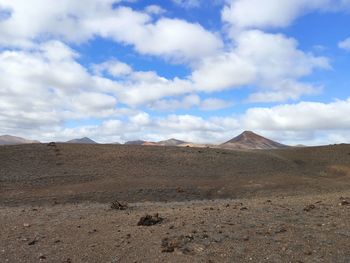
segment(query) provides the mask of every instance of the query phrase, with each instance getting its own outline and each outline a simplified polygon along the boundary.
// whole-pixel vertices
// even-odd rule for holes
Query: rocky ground
[[[47,145],[0,147],[0,262],[216,262],[350,262],[350,204],[350,146],[346,145],[312,148],[270,151],[236,152],[214,149],[109,146]]]
[[[132,203],[124,210],[111,209],[109,204],[100,204],[88,203],[57,205],[9,207],[0,207],[1,234],[0,245],[0,262],[212,262],[350,262],[350,220],[349,191],[343,193],[297,197],[277,196],[270,199],[250,199],[154,203]],[[144,215],[156,215],[163,220],[156,220],[154,225],[149,226],[137,225]]]

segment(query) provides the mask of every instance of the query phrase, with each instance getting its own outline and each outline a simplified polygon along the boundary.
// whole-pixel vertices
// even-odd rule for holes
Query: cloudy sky
[[[43,141],[64,140],[87,136],[99,142],[123,142],[136,139],[155,141],[173,137],[187,141],[213,143],[224,142],[244,130],[252,130],[284,143],[315,145],[350,141],[350,0],[161,0],[86,0],[82,1],[62,0],[0,0],[0,134],[10,134]]]

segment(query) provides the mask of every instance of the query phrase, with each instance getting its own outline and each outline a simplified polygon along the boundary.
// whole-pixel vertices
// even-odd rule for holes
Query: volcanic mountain
[[[11,145],[26,144],[41,143],[38,141],[34,140],[30,140],[19,137],[17,137],[9,135],[2,135],[4,136],[0,136],[0,145]]]
[[[128,145],[144,145],[142,144],[146,143],[146,141],[140,140],[136,140],[134,141],[128,141],[123,144]]]
[[[179,146],[183,144],[186,144],[187,142],[180,140],[178,140],[173,138],[171,139],[170,139],[162,141],[157,142],[158,145],[165,146]]]
[[[77,144],[97,144],[97,142],[96,142],[91,139],[87,137],[83,137],[85,138],[75,139],[71,140],[66,142],[66,143]]]
[[[230,140],[225,143],[220,145],[220,148],[233,149],[276,149],[285,148],[289,147],[289,146],[281,144],[261,136],[250,131],[246,131],[244,132],[238,136]]]

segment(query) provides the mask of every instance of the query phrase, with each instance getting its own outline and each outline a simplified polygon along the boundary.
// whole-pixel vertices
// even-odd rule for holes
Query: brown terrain
[[[221,148],[230,149],[274,149],[287,148],[288,146],[279,143],[263,137],[250,131],[245,131],[243,133],[227,142],[220,145]]]
[[[38,141],[34,140],[30,140],[19,137],[8,135],[1,135],[0,138],[0,145],[15,145],[26,144],[41,143]]]
[[[321,147],[289,148],[262,150],[233,150],[209,148],[141,146],[135,145],[51,144],[0,146],[0,262],[350,262],[349,240],[350,236],[350,145],[337,145]]]

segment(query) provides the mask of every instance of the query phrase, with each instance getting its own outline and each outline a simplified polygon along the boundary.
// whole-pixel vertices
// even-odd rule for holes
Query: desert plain
[[[350,145],[343,144],[319,147],[305,147],[268,150],[235,150],[212,148],[141,146],[121,145],[93,145],[52,143],[5,146],[0,146],[0,262],[207,262],[350,262]],[[140,223],[147,214],[152,219],[150,225]],[[121,207],[111,205],[120,202]]]

